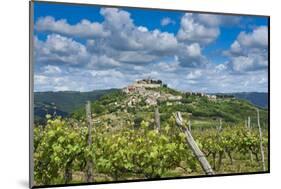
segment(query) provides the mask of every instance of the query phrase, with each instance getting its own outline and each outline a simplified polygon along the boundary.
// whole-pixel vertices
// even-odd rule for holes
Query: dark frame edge
[[[34,15],[34,1],[30,0],[32,1],[29,1],[29,188],[33,188],[34,186],[34,170],[33,151],[33,138],[34,140],[33,131],[33,122],[34,117],[33,115],[34,111],[33,106],[34,106],[33,99],[33,54],[33,33],[34,21],[33,23]]]
[[[227,12],[229,13],[224,12],[220,12],[202,11],[199,10],[195,11],[196,10],[178,9],[161,8],[153,7],[142,7],[119,5],[114,4],[108,5],[100,3],[85,3],[65,2],[61,2],[45,0],[31,0],[32,2],[37,3],[57,4],[71,5],[88,6],[101,6],[111,8],[132,8],[148,10],[172,11],[181,12],[188,12],[193,13],[210,14],[220,15],[237,16],[247,16],[266,17],[270,17],[270,15],[260,14],[255,14],[237,13],[233,13]]]
[[[270,21],[270,16],[268,16],[268,147],[267,145],[268,149],[268,171],[270,174],[270,155],[271,151],[270,146],[270,126],[271,128],[270,121],[270,101],[271,103],[270,98],[270,26],[271,28]]]

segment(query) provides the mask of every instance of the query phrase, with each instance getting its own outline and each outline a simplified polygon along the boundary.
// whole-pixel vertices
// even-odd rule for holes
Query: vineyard
[[[245,173],[268,171],[267,159],[268,155],[268,134],[267,127],[259,122],[259,117],[251,122],[249,118],[243,122],[225,122],[221,119],[212,126],[200,127],[192,124],[194,120],[186,112],[182,112],[181,124],[179,124],[175,113],[169,113],[156,109],[145,115],[144,119],[140,119],[130,113],[114,112],[116,119],[109,119],[108,112],[98,111],[96,104],[87,105],[85,109],[68,118],[46,114],[46,124],[34,125],[34,157],[35,185],[65,184],[87,182],[99,182],[176,177],[203,175],[207,174],[190,145],[186,131],[190,134],[198,148],[204,155],[205,160],[209,163],[214,174]]]

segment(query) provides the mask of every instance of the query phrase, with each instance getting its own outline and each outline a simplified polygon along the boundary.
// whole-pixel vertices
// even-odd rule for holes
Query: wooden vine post
[[[88,141],[88,147],[90,148],[92,144],[92,124],[93,126],[91,111],[91,105],[90,101],[87,101],[86,108],[86,116],[88,123],[88,138],[87,143]],[[93,162],[91,158],[88,158],[87,160],[87,164],[86,166],[87,170],[86,175],[86,182],[93,182]]]
[[[157,106],[155,109],[155,123],[156,129],[159,133],[160,131],[160,119],[159,110]]]
[[[202,168],[207,175],[213,175],[215,174],[205,156],[196,143],[191,134],[189,130],[185,126],[183,122],[183,119],[180,112],[176,112],[176,114],[174,114],[176,121],[176,122],[179,127],[184,133],[186,135],[186,139],[187,143],[198,160],[199,161]]]
[[[189,119],[188,124],[188,128],[191,134],[191,121]]]
[[[262,161],[263,171],[266,171],[264,156],[264,151],[262,141],[262,132],[260,124],[259,110],[257,107],[256,111],[257,109],[257,121],[259,130],[260,144],[260,148]]]
[[[247,128],[248,128],[250,132],[251,130],[251,118],[252,117],[248,116],[248,121],[246,129]],[[252,163],[253,161],[253,155],[251,150],[249,150],[250,155],[250,159]]]
[[[218,131],[219,133],[222,129],[222,118],[219,118],[219,124]]]
[[[68,161],[67,161],[64,174],[64,182],[65,184],[69,184],[72,180],[72,170],[71,165],[73,161],[72,159]]]

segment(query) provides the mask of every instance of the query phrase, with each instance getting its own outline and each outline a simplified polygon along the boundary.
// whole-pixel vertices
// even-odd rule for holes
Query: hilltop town
[[[122,89],[122,91],[128,95],[129,95],[129,97],[127,101],[127,105],[130,107],[134,106],[141,102],[143,99],[147,106],[152,106],[156,105],[160,102],[166,102],[167,105],[177,104],[181,104],[182,102],[181,101],[183,97],[183,95],[188,96],[197,96],[206,97],[210,100],[215,101],[217,100],[217,96],[198,92],[182,92],[174,90],[169,89],[167,88],[167,84],[164,84],[161,80],[145,79],[141,79],[143,80],[138,80],[133,83]]]
[[[182,98],[182,96],[180,95],[175,95],[161,92],[161,88],[165,88],[168,86],[165,84],[163,84],[161,80],[143,79],[144,80],[139,80],[128,86],[122,89],[123,92],[130,96],[127,101],[127,105],[131,107],[141,102],[141,100],[144,100],[145,104],[149,106],[156,105],[157,105],[158,101],[161,102],[169,100],[170,101],[177,101],[178,104]]]

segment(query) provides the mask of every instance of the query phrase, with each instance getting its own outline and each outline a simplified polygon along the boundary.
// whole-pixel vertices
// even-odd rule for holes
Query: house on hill
[[[156,98],[152,96],[148,96],[146,100],[145,101],[146,104],[150,106],[157,105],[157,98]]]
[[[160,80],[144,79],[143,80],[139,80],[134,83],[133,82],[133,86],[137,87],[152,88],[158,88],[162,86],[162,81]]]
[[[143,80],[139,80],[128,86],[122,89],[124,90],[121,90],[127,94],[130,93],[138,93],[143,94],[145,93],[145,89],[158,88],[162,86],[162,81],[160,80],[144,79]]]

